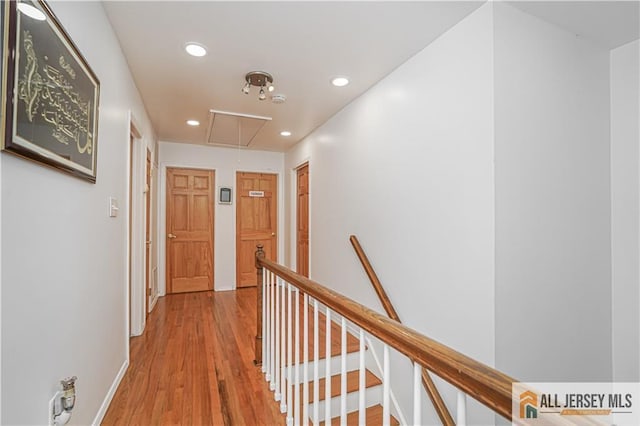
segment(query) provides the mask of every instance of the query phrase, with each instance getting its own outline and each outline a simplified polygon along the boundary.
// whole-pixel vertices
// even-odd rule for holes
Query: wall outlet
[[[48,419],[48,425],[50,426],[54,426],[54,413],[55,401],[58,396],[58,392],[56,392],[56,394],[51,398],[49,402]]]

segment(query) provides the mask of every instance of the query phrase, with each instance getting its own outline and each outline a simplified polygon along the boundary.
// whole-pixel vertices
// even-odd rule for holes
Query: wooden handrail
[[[380,281],[368,258],[355,235],[351,235],[349,239],[356,253],[380,300],[388,316],[396,321],[401,322],[398,315]]]
[[[358,257],[388,316],[392,319],[401,323],[399,316],[382,285],[366,254],[355,235],[351,235],[349,239]],[[423,367],[422,372],[422,383],[443,425],[448,426],[454,426],[455,423],[444,401],[430,375],[427,369]]]
[[[514,380],[505,374],[454,350],[392,319],[386,317],[316,282],[298,274],[288,268],[273,262],[260,255],[263,250],[259,244],[256,256],[256,266],[258,270],[258,288],[261,287],[262,268],[266,268],[297,288],[344,317],[403,354],[507,419],[511,419],[512,400],[511,389]],[[256,363],[262,359],[261,348],[261,323],[257,328],[256,343]],[[258,290],[258,303],[262,304],[262,296]]]

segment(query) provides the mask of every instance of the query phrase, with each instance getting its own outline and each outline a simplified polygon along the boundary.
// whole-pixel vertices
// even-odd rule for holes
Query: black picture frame
[[[4,127],[3,150],[49,166],[92,182],[96,181],[100,81],[45,1],[41,0],[23,0],[20,2],[34,7],[45,15],[46,20],[37,20],[19,11],[15,1],[3,1],[3,11],[9,15],[5,18],[6,29],[3,33],[3,46],[7,46],[6,62],[3,66],[3,81],[6,87],[4,99]]]
[[[8,29],[8,24],[10,1],[2,1],[0,4],[0,35],[1,39],[0,52],[2,53],[0,63],[0,137],[4,144],[6,118],[7,80],[7,73],[9,44]]]

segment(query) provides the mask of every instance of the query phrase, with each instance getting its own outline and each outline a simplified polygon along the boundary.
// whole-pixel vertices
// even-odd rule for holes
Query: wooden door
[[[237,288],[256,285],[255,252],[257,243],[263,244],[266,257],[274,261],[277,259],[277,174],[238,172],[236,184],[236,268]]]
[[[296,245],[297,249],[296,253],[297,265],[296,271],[300,274],[309,277],[309,168],[308,163],[297,169],[297,194],[296,221],[297,225],[296,238]]]
[[[213,290],[213,279],[214,191],[214,172],[210,170],[167,168],[167,279],[168,293],[177,293],[209,290]]]
[[[151,263],[150,259],[151,253],[151,179],[151,154],[148,149],[146,152],[146,166],[145,205],[145,247],[146,245],[145,254],[145,299],[145,312],[148,317],[149,311],[149,307],[151,295],[151,281],[150,277],[151,273],[150,268]]]
[[[131,302],[133,298],[132,283],[133,269],[131,252],[133,254],[133,211],[132,207],[133,199],[133,158],[135,138],[133,134],[130,134],[129,159],[129,190],[128,205],[130,206],[128,219],[129,223],[129,233],[128,237],[129,245],[129,254],[128,282],[129,286],[128,290],[129,298],[129,319],[133,318],[133,309]],[[129,324],[129,335],[132,336],[132,322],[130,319]]]

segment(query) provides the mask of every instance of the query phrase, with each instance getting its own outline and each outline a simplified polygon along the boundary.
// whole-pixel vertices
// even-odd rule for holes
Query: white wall
[[[159,219],[159,271],[161,291],[163,295],[166,288],[165,246],[166,212],[166,167],[186,167],[214,169],[216,191],[219,186],[229,186],[233,188],[234,203],[230,205],[215,204],[214,253],[214,280],[215,290],[231,290],[236,288],[236,256],[235,235],[236,231],[235,200],[236,171],[265,172],[278,174],[278,189],[279,193],[278,210],[278,228],[284,235],[284,208],[283,197],[284,191],[283,180],[284,153],[242,150],[231,148],[164,142],[160,142],[159,147],[160,178],[159,185],[160,194]],[[278,259],[284,259],[284,238],[278,238]]]
[[[639,201],[640,197],[639,172],[640,110],[639,106],[640,86],[639,80],[640,72],[639,60],[640,42],[636,41],[611,51],[610,59],[611,89],[611,236],[612,277],[613,297],[612,304],[613,326],[613,379],[617,381],[640,381],[640,317],[639,312],[640,292],[638,287],[640,282],[640,255],[639,246],[640,228],[639,224],[640,216]]]
[[[153,140],[153,132],[121,51],[99,2],[52,2],[51,6],[99,78],[101,86],[98,146],[97,183],[93,184],[5,153],[0,155],[2,215],[2,424],[47,424],[48,401],[59,387],[59,379],[77,374],[77,401],[71,424],[92,424],[116,376],[126,362],[128,355],[127,304],[127,185],[129,142],[129,108],[133,111],[146,138]],[[108,196],[117,197],[121,208],[119,218],[108,218]]]
[[[495,3],[495,129],[496,223],[496,367],[521,380],[536,381],[606,381],[611,379],[611,307],[609,145],[609,53],[569,32],[502,3]]]
[[[493,65],[491,4],[485,4],[337,114],[287,153],[285,166],[289,180],[294,176],[289,172],[308,158],[310,162],[310,221],[311,275],[313,279],[379,311],[381,307],[349,242],[349,234],[357,235],[403,321],[410,326],[485,363],[494,364],[494,311],[493,288],[494,273],[493,170]],[[409,362],[405,360],[394,371],[394,391],[404,402],[410,389]],[[482,417],[472,408],[471,418],[476,424],[491,421],[492,417]],[[295,232],[288,241],[291,260],[295,251]],[[294,185],[289,181],[287,199],[295,199]],[[427,417],[431,423],[437,422],[435,417]]]

